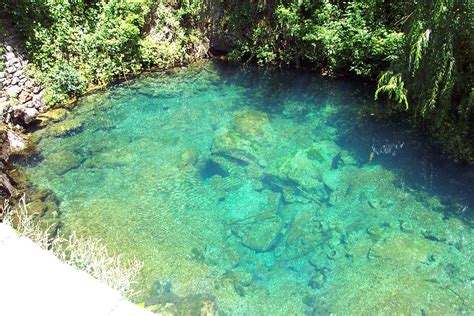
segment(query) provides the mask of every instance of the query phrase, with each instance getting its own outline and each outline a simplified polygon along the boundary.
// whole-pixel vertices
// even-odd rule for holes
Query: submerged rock
[[[311,277],[311,278],[308,283],[309,286],[314,289],[320,289],[324,284],[326,280],[324,279],[326,279],[323,273],[319,271],[316,271]]]
[[[303,207],[296,207],[297,213],[288,228],[285,235],[285,239],[289,249],[289,253],[293,256],[303,256],[313,252],[316,247],[323,241],[323,233],[321,223],[321,213],[318,211],[319,207],[314,204],[308,204]]]
[[[68,111],[66,109],[62,108],[58,108],[50,110],[37,116],[42,121],[41,125],[45,125],[50,122],[59,122],[65,119],[67,115]]]
[[[257,252],[266,252],[272,250],[276,244],[281,230],[283,227],[283,223],[280,217],[276,215],[268,215],[264,213],[255,218],[250,222],[247,223],[237,224],[232,227],[232,231],[238,236],[240,237],[243,245]]]
[[[61,137],[65,137],[79,132],[83,129],[84,123],[82,119],[78,118],[72,118],[74,119],[69,119],[62,122],[54,125],[47,129],[47,132],[48,136]]]
[[[250,163],[254,162],[265,167],[266,163],[264,157],[265,144],[271,139],[272,133],[268,118],[265,113],[253,110],[242,110],[234,113],[230,125],[219,130],[214,138],[212,150],[214,154],[219,154],[239,160],[245,163]]]
[[[50,170],[58,175],[62,175],[71,170],[79,167],[82,163],[82,159],[73,153],[66,151],[58,151],[60,152],[53,153],[48,156],[46,162],[49,169]]]
[[[245,136],[256,137],[264,137],[269,131],[269,120],[267,114],[259,111],[249,109],[236,112],[233,115],[233,124],[235,128],[235,131]]]
[[[194,149],[188,149],[181,153],[178,160],[178,166],[181,168],[187,168],[195,166],[198,162],[199,158],[199,156],[198,152]]]
[[[324,174],[330,172],[338,158],[340,149],[335,143],[328,141],[322,141],[312,145],[311,147],[300,150],[292,157],[286,160],[281,166],[277,172],[277,176],[280,178],[293,181],[297,184],[297,189],[302,193],[306,195],[311,194],[315,194],[317,199],[323,199],[327,197],[327,193],[325,185],[323,181]]]
[[[256,142],[245,138],[240,134],[232,130],[225,128],[218,132],[214,140],[212,149],[214,154],[216,153],[231,157],[244,162],[245,163],[249,163],[257,160],[258,154],[256,145]]]

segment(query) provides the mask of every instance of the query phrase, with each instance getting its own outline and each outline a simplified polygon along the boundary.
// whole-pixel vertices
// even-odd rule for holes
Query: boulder
[[[230,124],[217,132],[213,142],[212,150],[214,154],[219,154],[225,156],[231,157],[246,163],[256,163],[262,166],[267,165],[263,156],[263,152],[272,136],[271,127],[267,116],[265,113],[254,110],[243,110],[234,113]]]
[[[15,66],[11,66],[6,69],[6,71],[10,74],[12,74],[16,72],[17,70]]]
[[[327,194],[324,183],[322,180],[325,173],[330,172],[338,158],[340,150],[338,146],[334,143],[329,141],[322,141],[314,144],[310,147],[299,151],[292,157],[283,162],[276,174],[277,177],[295,182],[303,195],[314,194],[318,195],[319,198],[324,198]]]
[[[9,145],[10,150],[13,154],[21,152],[25,150],[28,146],[27,142],[23,137],[16,133],[10,130],[8,131],[7,132],[7,137]]]
[[[6,61],[8,62],[5,62],[5,66],[8,67],[12,66],[13,65],[18,62],[19,62],[19,59],[15,57],[13,58],[12,58]]]
[[[18,99],[20,103],[24,103],[32,99],[32,97],[31,95],[28,91],[24,90],[19,94]]]
[[[81,119],[77,118],[72,118],[74,119],[69,119],[57,124],[52,126],[48,130],[48,132],[50,136],[59,137],[65,137],[76,133],[81,131],[83,129],[83,125],[84,123]]]
[[[7,101],[0,101],[0,116],[1,116],[6,112],[9,105],[9,102]]]
[[[255,147],[255,143],[250,140],[245,138],[240,134],[230,129],[224,128],[219,131],[215,137],[213,141],[212,149],[213,153],[225,155],[247,163],[257,160],[258,154]]]
[[[256,252],[266,252],[272,250],[276,245],[278,241],[280,233],[283,227],[283,223],[280,217],[276,215],[268,214],[263,212],[256,217],[246,222],[235,224],[232,228],[232,232],[236,235],[241,238],[242,245],[247,247]]]
[[[28,79],[25,81],[25,88],[33,88],[33,84],[34,85],[32,80]]]
[[[8,51],[4,56],[6,61],[12,60],[13,59],[16,57],[14,53],[12,51]]]
[[[12,184],[8,176],[1,172],[0,173],[0,184],[3,190],[9,194],[11,196],[17,196],[18,194],[18,192]]]
[[[23,75],[23,71],[17,67],[21,67],[21,65],[20,65],[16,67],[17,69],[17,71],[12,75],[15,77],[19,77]]]
[[[48,156],[46,162],[51,171],[58,175],[62,175],[73,169],[77,168],[81,165],[82,161],[80,158],[73,153],[68,151],[59,151]]]
[[[18,96],[22,90],[22,88],[16,85],[15,85],[8,87],[6,90],[7,95],[11,98],[14,98]]]
[[[26,124],[30,124],[31,122],[35,120],[39,113],[35,108],[25,108],[23,111],[23,120]]]

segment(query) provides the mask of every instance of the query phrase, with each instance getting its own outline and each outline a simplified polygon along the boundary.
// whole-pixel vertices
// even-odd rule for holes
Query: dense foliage
[[[186,0],[179,1],[172,7],[162,2],[147,0],[67,0],[7,0],[1,9],[11,17],[25,37],[28,51],[36,68],[36,73],[47,88],[47,100],[49,104],[60,102],[71,96],[80,94],[87,85],[93,83],[98,84],[108,82],[117,77],[135,73],[146,67],[155,66],[164,67],[180,63],[187,59],[192,59],[193,46],[198,44],[198,37],[192,24],[197,13],[196,6]]]
[[[241,34],[237,48],[232,52],[232,58],[240,60],[255,60],[260,64],[272,64],[297,66],[304,65],[318,68],[331,75],[352,72],[358,75],[373,77],[377,76],[380,70],[385,68],[398,57],[397,53],[402,41],[402,34],[400,28],[394,24],[401,15],[400,5],[395,6],[386,1],[373,0],[367,1],[328,1],[295,0],[289,1],[224,1],[225,18],[220,26],[229,31]]]
[[[381,76],[377,93],[385,92],[395,101],[411,112],[417,123],[427,128],[430,134],[449,151],[455,155],[467,159],[474,160],[474,140],[472,136],[474,132],[473,94],[473,66],[472,61],[473,27],[474,12],[470,0],[455,1],[449,0],[420,0],[407,7],[409,14],[406,19],[405,27],[406,33],[404,38],[403,49],[399,61]]]

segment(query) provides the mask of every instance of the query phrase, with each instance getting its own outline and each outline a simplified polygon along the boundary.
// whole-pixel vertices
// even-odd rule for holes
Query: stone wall
[[[43,100],[43,90],[28,73],[28,61],[24,52],[22,41],[11,26],[5,20],[0,20],[0,132],[0,201],[19,195],[18,184],[10,175],[10,170],[12,170],[9,159],[12,154],[21,153],[27,148],[27,137],[23,133],[26,127],[35,119],[37,115],[45,110],[45,104]]]
[[[6,31],[0,35],[0,47],[4,49],[0,61],[0,113],[3,117],[5,123],[18,128],[21,126],[30,124],[39,113],[45,111],[45,106],[42,89],[28,73],[28,61],[21,44],[22,43],[16,35],[11,32]]]

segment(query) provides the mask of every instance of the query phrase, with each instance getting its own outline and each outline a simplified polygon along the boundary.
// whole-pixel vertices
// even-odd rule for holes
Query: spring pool
[[[380,314],[468,314],[474,312],[473,274],[472,211],[474,204],[474,169],[440,160],[410,128],[378,121],[374,112],[383,110],[374,101],[370,86],[347,80],[331,80],[301,71],[245,69],[217,64],[204,64],[131,80],[82,99],[74,110],[47,127],[35,133],[41,157],[22,166],[34,188],[50,190],[58,197],[61,230],[101,239],[111,251],[142,260],[145,264],[138,286],[146,305],[174,314],[200,314],[208,307],[227,315]]]

